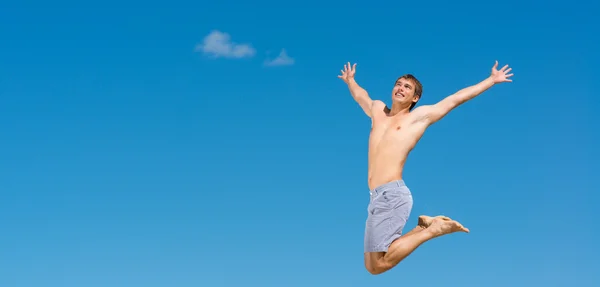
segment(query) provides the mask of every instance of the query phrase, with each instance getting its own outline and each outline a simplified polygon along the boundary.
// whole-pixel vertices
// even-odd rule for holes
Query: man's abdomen
[[[389,182],[402,179],[403,168],[407,157],[407,150],[402,144],[386,141],[382,141],[372,153],[370,153],[369,164],[369,188],[372,189]]]

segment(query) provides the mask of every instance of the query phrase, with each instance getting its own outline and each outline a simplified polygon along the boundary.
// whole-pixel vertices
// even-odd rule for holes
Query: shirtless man
[[[444,216],[429,217],[423,215],[419,217],[417,226],[402,236],[402,232],[411,212],[413,203],[411,192],[405,184],[402,177],[403,167],[408,155],[429,126],[441,119],[456,107],[477,96],[496,84],[504,82],[513,82],[509,79],[512,75],[507,65],[497,71],[498,64],[497,60],[491,70],[491,75],[479,83],[463,89],[433,105],[425,105],[412,110],[422,96],[422,85],[413,75],[407,74],[398,78],[392,90],[392,105],[390,110],[382,101],[371,99],[366,90],[359,86],[354,78],[356,66],[347,63],[339,76],[347,85],[352,96],[372,121],[372,127],[369,142],[368,167],[368,184],[371,194],[366,223],[364,243],[364,263],[367,270],[374,275],[383,273],[394,267],[426,241],[455,232],[469,232],[469,230],[456,221]]]

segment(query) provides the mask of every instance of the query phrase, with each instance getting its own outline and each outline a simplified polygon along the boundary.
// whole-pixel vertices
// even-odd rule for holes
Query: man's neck
[[[393,103],[391,109],[389,113],[389,116],[394,116],[399,114],[402,115],[408,114],[410,111],[410,106],[406,107],[403,107],[397,104]]]

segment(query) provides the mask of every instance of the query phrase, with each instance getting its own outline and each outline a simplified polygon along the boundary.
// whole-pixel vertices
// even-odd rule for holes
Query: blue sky
[[[532,1],[462,2],[407,2],[309,1],[285,3],[273,1],[168,1],[41,2],[36,0],[0,3],[0,266],[0,287],[184,286],[598,286],[597,206],[600,202],[595,177],[598,167],[598,107],[598,38],[594,33],[596,4],[575,1],[536,3]],[[397,76],[412,72],[425,84],[421,104],[429,104],[487,77],[495,59],[514,68],[514,82],[498,86],[456,110],[427,132],[407,162],[405,178],[416,200],[408,226],[415,226],[418,214],[444,214],[460,220],[472,233],[451,235],[426,243],[394,270],[374,277],[363,268],[363,236],[368,200],[366,177],[369,122],[337,76],[346,61],[357,63],[357,81],[375,98],[390,103],[390,91]],[[199,46],[213,30],[228,34],[232,43],[249,46],[232,50],[235,57],[216,57],[203,53]],[[284,50],[289,59],[277,65],[266,65]]]

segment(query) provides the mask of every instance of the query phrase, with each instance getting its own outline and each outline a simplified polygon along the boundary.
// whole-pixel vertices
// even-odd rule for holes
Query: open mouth
[[[405,96],[402,94],[398,92],[394,94],[396,95],[395,96],[400,98],[404,98]]]

